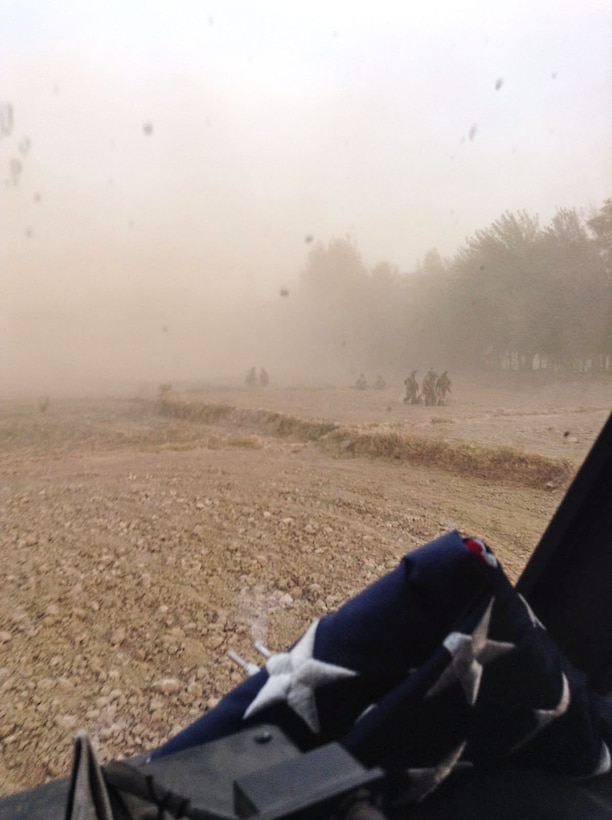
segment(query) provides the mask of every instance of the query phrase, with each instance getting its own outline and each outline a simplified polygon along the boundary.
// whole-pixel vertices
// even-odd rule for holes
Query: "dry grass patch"
[[[229,436],[224,439],[223,442],[225,446],[247,449],[262,449],[264,445],[263,439],[257,435],[250,435],[246,436]]]
[[[239,409],[223,404],[203,404],[187,400],[179,394],[167,391],[161,399],[161,412],[167,416],[212,423],[222,420],[238,427],[253,427],[262,435],[293,438],[302,441],[316,441],[326,452],[340,456],[352,455],[403,461],[481,479],[537,488],[550,488],[566,485],[576,470],[568,461],[549,458],[538,454],[522,452],[508,447],[490,447],[474,445],[468,442],[448,442],[442,439],[422,438],[394,432],[369,431],[344,427],[336,423],[307,419],[261,409]],[[259,435],[227,437],[220,446],[239,446],[258,449],[264,446]],[[433,424],[453,423],[451,419],[435,416],[431,420]]]
[[[187,400],[179,393],[168,391],[161,396],[159,405],[161,414],[173,418],[177,418],[207,423],[215,423],[228,416],[235,410],[230,405],[220,404],[204,404]]]
[[[564,485],[570,480],[576,470],[569,462],[549,458],[537,454],[525,453],[506,447],[486,447],[465,443],[407,436],[396,433],[360,433],[356,431],[338,430],[327,437],[325,444],[327,450],[335,450],[340,454],[364,455],[406,461],[415,464],[443,469],[460,474],[483,479],[532,487],[548,487]]]

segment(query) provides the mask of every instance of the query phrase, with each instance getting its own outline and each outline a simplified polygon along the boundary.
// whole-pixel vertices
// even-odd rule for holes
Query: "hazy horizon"
[[[268,339],[248,318],[278,300],[283,288],[292,296],[311,244],[350,235],[369,268],[384,260],[403,273],[413,271],[431,247],[447,256],[505,211],[525,210],[548,221],[558,207],[596,209],[612,194],[612,59],[612,8],[598,0],[560,6],[549,0],[498,7],[476,1],[457,4],[436,0],[414,9],[393,4],[241,2],[84,2],[0,1],[0,103],[14,115],[0,139],[0,379],[3,392],[28,389],[39,392],[97,381],[199,379],[223,372],[241,377],[244,369],[278,353],[280,327]]]

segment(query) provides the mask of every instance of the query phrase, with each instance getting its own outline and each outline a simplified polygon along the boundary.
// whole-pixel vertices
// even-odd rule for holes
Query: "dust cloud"
[[[221,380],[241,384],[248,368],[266,366],[275,382],[348,384],[366,364],[340,327],[331,358],[317,338],[316,314],[303,312],[299,296],[300,274],[315,243],[348,236],[357,243],[369,272],[381,262],[402,274],[413,272],[432,247],[447,257],[471,234],[508,210],[526,209],[548,220],[558,207],[599,207],[609,194],[610,74],[598,67],[608,61],[611,18],[597,2],[587,3],[580,14],[559,9],[546,0],[497,15],[474,3],[460,12],[444,0],[401,14],[395,4],[371,17],[344,3],[286,7],[281,4],[182,4],[178,10],[159,2],[80,6],[33,2],[26,7],[9,3],[0,28],[0,71],[3,77],[0,123],[0,398],[17,393],[132,391],[162,382]],[[327,325],[333,324],[330,305],[324,305]],[[591,54],[588,64],[575,55]]]
[[[301,350],[294,340],[288,345],[285,335],[289,333],[293,311],[258,298],[250,300],[202,294],[182,295],[150,285],[141,291],[48,303],[34,298],[12,307],[10,321],[3,321],[3,396],[39,394],[66,395],[113,393],[151,393],[163,382],[195,386],[209,384],[242,385],[249,367],[267,367],[277,385],[295,382],[306,384],[330,378],[324,367],[312,371],[307,342]]]
[[[46,395],[153,394],[161,383],[196,386],[209,384],[243,385],[248,368],[267,367],[275,385],[350,383],[350,368],[317,361],[309,332],[299,333],[306,320],[298,304],[298,277],[279,276],[263,293],[250,285],[194,275],[195,262],[187,250],[179,257],[171,251],[172,235],[164,252],[144,251],[140,260],[132,250],[124,264],[121,260],[125,247],[109,244],[91,253],[86,242],[64,253],[56,251],[36,267],[16,256],[15,268],[27,263],[26,287],[16,278],[11,285],[11,298],[0,303],[0,368],[2,375],[2,398]],[[23,237],[24,245],[36,242],[36,234],[30,239]]]
[[[246,195],[248,186],[233,169],[233,156],[227,157],[228,174],[210,168],[207,157],[189,167],[176,147],[177,133],[163,135],[164,117],[154,121],[111,123],[105,136],[94,139],[85,114],[50,113],[47,132],[27,141],[28,156],[8,161],[0,223],[0,260],[3,297],[0,301],[0,370],[3,399],[19,395],[151,392],[160,382],[241,383],[249,366],[266,366],[277,378],[303,367],[308,350],[298,351],[294,337],[290,344],[284,334],[291,325],[297,277],[308,248],[301,223],[268,235],[261,227],[252,234],[253,217],[235,205],[235,196]],[[23,147],[29,106],[3,105],[2,159]],[[53,107],[56,95],[47,89],[44,104]],[[204,178],[209,171],[219,179]],[[189,123],[197,135],[198,123]]]

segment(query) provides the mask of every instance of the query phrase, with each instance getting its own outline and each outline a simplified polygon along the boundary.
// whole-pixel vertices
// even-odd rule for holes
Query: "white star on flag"
[[[420,768],[408,769],[406,773],[410,776],[411,782],[411,787],[408,796],[409,799],[416,802],[420,802],[440,785],[459,765],[459,761],[467,743],[463,742],[436,766],[429,768]]]
[[[427,693],[428,697],[447,688],[454,682],[458,681],[462,687],[469,703],[473,706],[477,698],[484,666],[496,658],[513,650],[516,646],[511,643],[494,641],[487,638],[494,598],[492,598],[484,614],[471,635],[467,635],[457,632],[450,633],[444,641],[444,645],[451,655],[451,661],[436,683]]]
[[[532,624],[535,627],[546,629],[544,625],[538,618],[535,614],[525,597],[519,593],[518,596],[521,600],[525,607]]]
[[[552,709],[535,709],[534,712],[539,731],[545,727],[551,722],[564,714],[568,709],[570,702],[570,690],[569,683],[565,675],[562,673],[562,691],[560,699],[556,707]]]
[[[313,656],[316,631],[319,622],[317,619],[290,652],[272,655],[265,663],[269,678],[244,713],[244,719],[275,703],[285,701],[290,708],[303,719],[314,733],[320,733],[320,724],[315,699],[314,690],[321,685],[356,675],[355,671],[317,660]]]
[[[600,757],[596,768],[591,776],[598,776],[609,772],[612,766],[612,760],[609,749],[606,743],[602,741]]]
[[[510,751],[513,752],[525,745],[542,730],[552,722],[566,713],[569,707],[571,699],[571,694],[568,680],[562,672],[562,689],[559,701],[557,705],[551,709],[533,709],[534,716],[536,723],[536,727],[512,747]]]

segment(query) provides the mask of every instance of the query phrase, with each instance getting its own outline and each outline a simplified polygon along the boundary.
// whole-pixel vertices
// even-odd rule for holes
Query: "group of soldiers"
[[[269,374],[265,368],[261,368],[258,376],[256,367],[252,366],[248,371],[245,379],[245,383],[248,388],[254,388],[258,386],[264,388],[268,386],[270,382]]]
[[[428,406],[440,406],[446,404],[447,397],[451,392],[451,381],[446,370],[439,376],[431,367],[423,378],[422,386],[418,382],[416,376],[418,371],[414,370],[404,381],[405,389],[405,395],[403,400],[405,404],[424,404]],[[353,389],[366,390],[370,386],[362,372],[359,377],[353,385]],[[381,390],[386,388],[387,384],[384,378],[378,373],[376,380],[370,387]]]
[[[356,389],[361,390],[365,390],[369,387],[366,378],[362,372],[357,380],[353,386]],[[381,390],[386,388],[386,382],[383,377],[378,373],[375,381],[372,385],[373,389]]]
[[[410,375],[404,380],[405,390],[405,395],[403,400],[405,404],[424,404],[428,406],[438,406],[446,404],[447,395],[451,393],[451,381],[446,370],[439,376],[431,367],[423,379],[421,387],[416,379],[417,370],[413,370]],[[254,388],[258,386],[264,388],[270,384],[270,378],[266,369],[262,367],[259,371],[253,366],[248,371],[244,382],[248,388]],[[362,372],[353,387],[359,390],[366,390],[369,386],[364,374]],[[373,389],[382,390],[387,387],[386,380],[378,373],[376,379],[371,386]]]
[[[416,378],[417,370],[413,370],[411,374],[404,381],[406,391],[404,399],[404,403],[417,404],[423,403],[428,406],[445,405],[447,394],[451,394],[451,381],[446,370],[439,376],[431,367],[424,378],[420,388]]]

